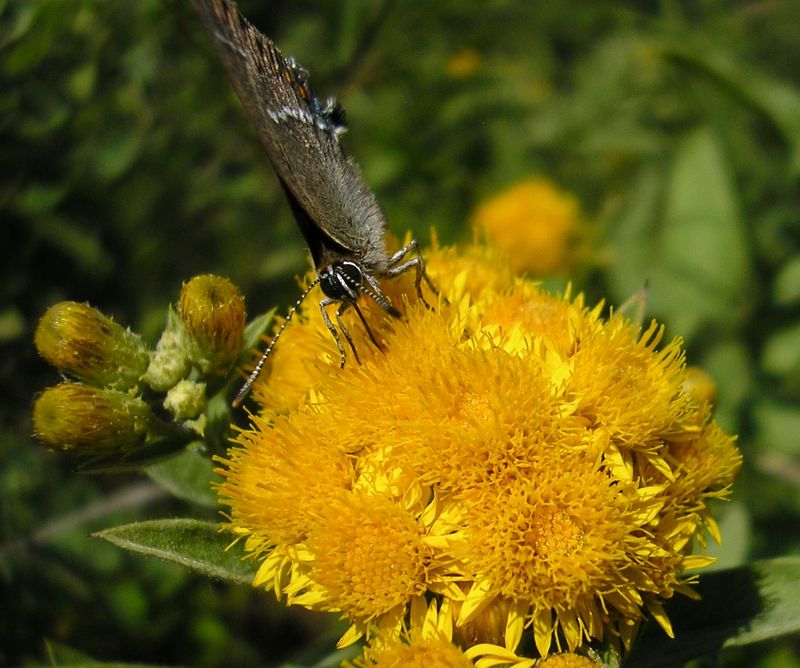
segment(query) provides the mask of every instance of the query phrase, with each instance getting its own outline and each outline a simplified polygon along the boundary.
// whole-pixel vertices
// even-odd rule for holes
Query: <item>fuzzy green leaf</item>
[[[201,444],[193,444],[180,454],[165,461],[149,466],[145,469],[148,476],[173,495],[194,504],[204,507],[213,508],[217,506],[217,496],[212,487],[213,482],[219,482],[220,478],[213,471],[213,465],[208,457],[203,455],[198,449]]]
[[[125,549],[176,563],[209,577],[240,584],[250,583],[255,573],[253,562],[243,560],[243,550],[238,543],[230,547],[231,535],[219,531],[219,524],[191,519],[164,519],[140,522],[115,527],[98,532],[92,535]]]
[[[652,668],[681,665],[685,662],[726,648],[745,645],[800,631],[800,557],[788,557],[756,562],[749,566],[702,575],[696,589],[703,597],[699,602],[679,596],[667,602],[666,608],[675,632],[675,639],[670,639],[653,624],[649,625],[637,641],[633,652],[625,663],[626,668]]]

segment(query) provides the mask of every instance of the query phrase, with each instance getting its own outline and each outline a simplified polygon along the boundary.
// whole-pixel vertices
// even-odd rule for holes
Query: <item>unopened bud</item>
[[[191,369],[186,330],[172,308],[170,306],[166,326],[151,357],[150,364],[143,378],[144,382],[157,392],[166,392],[183,378]]]
[[[181,380],[169,390],[163,404],[165,409],[171,413],[178,420],[194,419],[201,415],[206,406],[206,383],[186,380]]]
[[[691,366],[686,369],[686,375],[683,384],[683,391],[697,401],[712,404],[716,401],[716,385],[713,380],[705,371],[698,367]]]
[[[112,387],[123,390],[135,387],[149,364],[149,355],[140,337],[90,306],[76,302],[67,301],[56,304],[48,309],[39,321],[35,334],[34,341],[39,353],[49,362],[59,369],[88,383],[100,387]]]
[[[81,455],[122,454],[144,443],[154,418],[147,404],[142,400],[114,390],[100,389],[79,383],[65,383],[46,389],[37,399],[33,411],[33,425],[36,436],[53,448],[74,452]]]
[[[191,279],[183,286],[178,305],[178,312],[194,344],[191,357],[204,373],[224,374],[239,357],[243,344],[243,337],[245,326],[245,309],[244,300],[238,288],[228,279],[213,275],[201,275]]]

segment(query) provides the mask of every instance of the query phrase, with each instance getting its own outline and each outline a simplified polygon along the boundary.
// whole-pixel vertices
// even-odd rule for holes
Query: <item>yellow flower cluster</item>
[[[380,659],[386,643],[403,642],[432,653],[437,642],[455,643],[469,658],[531,656],[584,648],[591,640],[629,646],[639,623],[648,613],[671,632],[660,602],[678,592],[692,594],[683,572],[710,561],[691,552],[707,532],[719,539],[707,500],[726,496],[741,459],[733,440],[710,419],[710,407],[683,389],[686,374],[680,340],[661,345],[663,329],[654,323],[642,331],[620,316],[601,317],[602,305],[588,309],[581,296],[551,296],[529,281],[514,277],[496,252],[478,246],[464,252],[435,248],[426,258],[430,273],[447,300],[430,311],[417,301],[410,276],[384,284],[392,300],[404,313],[404,319],[389,319],[379,308],[364,303],[365,315],[384,350],[376,349],[355,321],[350,328],[362,362],[339,367],[339,355],[313,303],[289,327],[254,394],[262,407],[222,463],[221,499],[230,507],[230,527],[260,565],[253,585],[271,588],[291,604],[340,613],[352,623],[339,645],[364,637],[377,640],[364,665],[392,665]],[[425,614],[434,616],[436,633],[419,635]],[[442,649],[441,665],[461,665],[461,658]]]
[[[565,273],[575,265],[581,250],[578,241],[586,236],[582,231],[578,201],[547,179],[533,178],[521,182],[488,199],[478,207],[473,217],[473,223],[478,230],[484,233],[489,241],[507,255],[513,270],[519,272],[527,272],[536,276],[546,276]]]

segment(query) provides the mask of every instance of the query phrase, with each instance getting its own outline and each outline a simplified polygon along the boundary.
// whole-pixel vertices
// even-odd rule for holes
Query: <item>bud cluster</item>
[[[37,399],[32,413],[35,434],[50,447],[88,456],[125,456],[159,439],[175,442],[176,438],[187,442],[204,431],[208,388],[219,389],[242,351],[245,325],[244,300],[238,288],[226,278],[203,274],[184,283],[178,305],[178,315],[170,308],[165,329],[155,349],[149,351],[141,336],[88,305],[69,301],[57,303],[42,316],[33,339],[40,355],[64,374],[69,380],[47,389]]]

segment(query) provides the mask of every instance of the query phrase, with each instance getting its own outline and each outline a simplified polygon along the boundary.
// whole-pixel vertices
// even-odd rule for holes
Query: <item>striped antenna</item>
[[[242,403],[249,393],[253,384],[259,375],[263,367],[274,348],[277,342],[301,304],[311,291],[320,281],[319,275],[304,291],[296,302],[288,312],[284,321],[267,347],[256,365],[234,399],[231,404],[233,408],[238,408]]]

